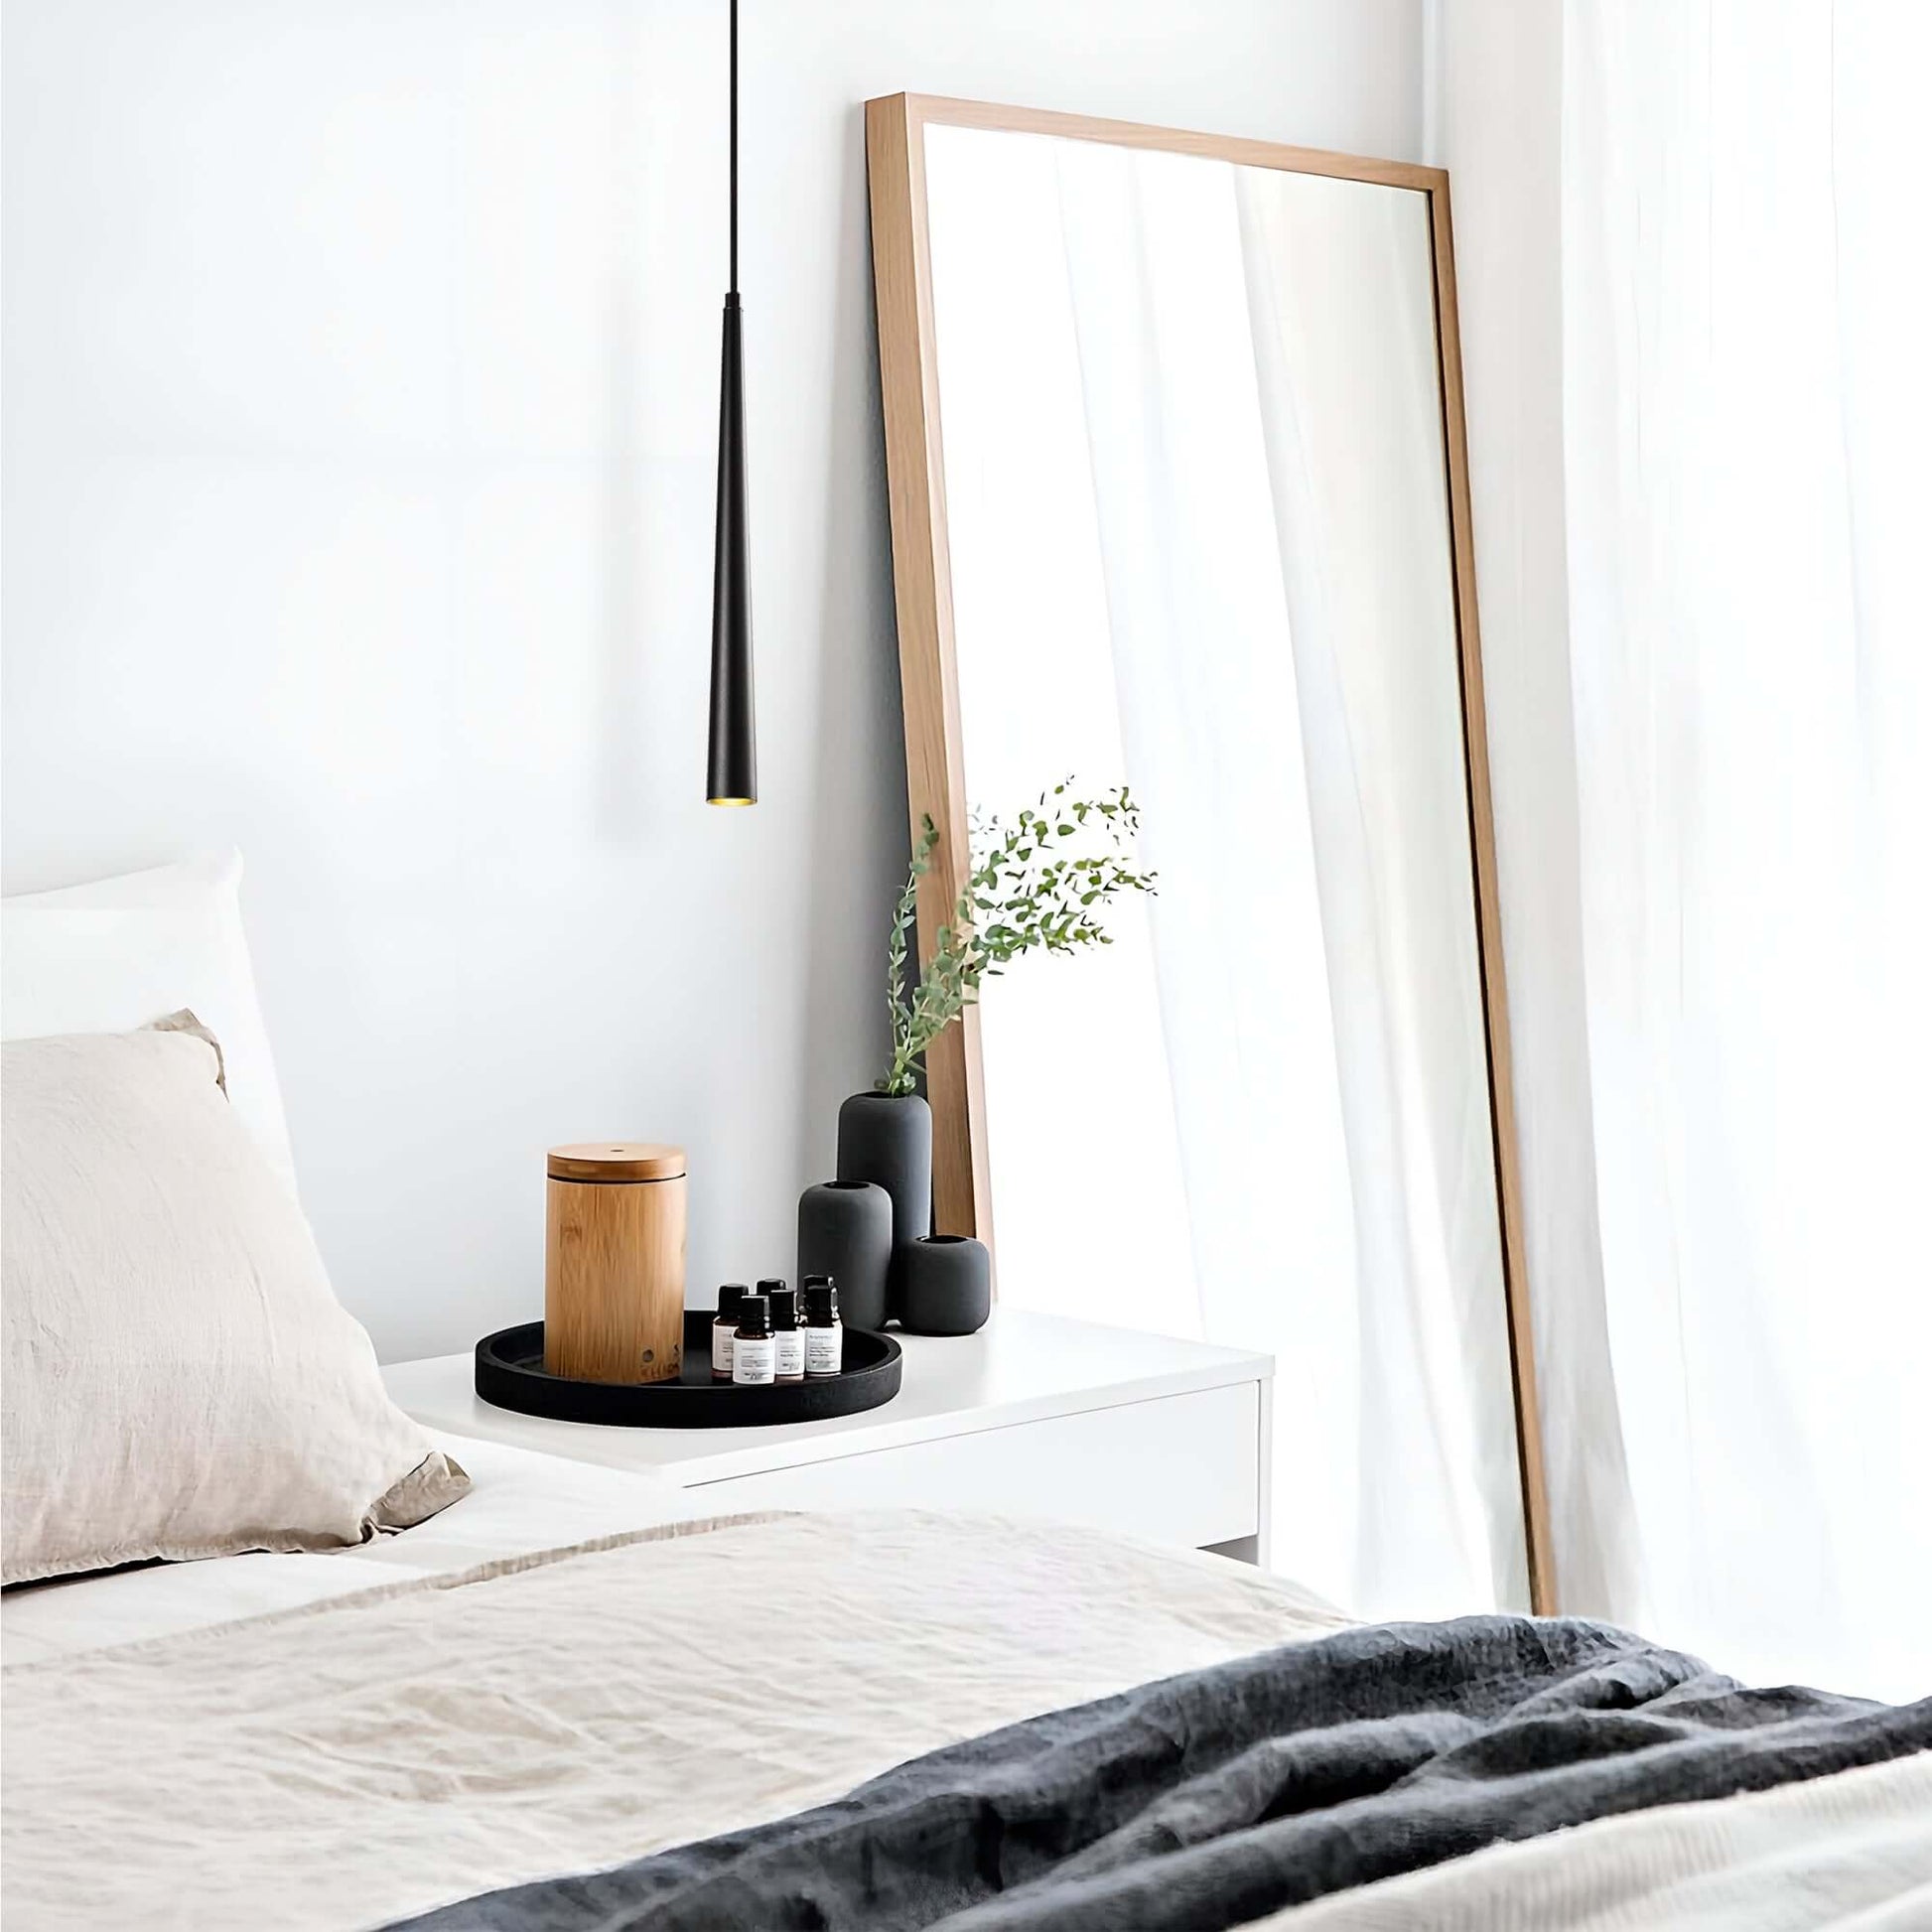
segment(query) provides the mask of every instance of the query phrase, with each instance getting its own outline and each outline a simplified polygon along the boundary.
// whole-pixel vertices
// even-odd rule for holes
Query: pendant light
[[[738,0],[730,0],[730,285],[723,316],[707,798],[714,805],[751,805],[757,802],[756,738],[749,579],[741,319],[738,271]]]

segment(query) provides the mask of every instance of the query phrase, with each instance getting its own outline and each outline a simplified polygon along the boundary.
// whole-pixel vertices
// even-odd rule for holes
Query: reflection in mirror
[[[1113,908],[1114,947],[989,983],[980,1013],[984,1149],[1000,1297],[1010,1303],[1273,1352],[1276,1561],[1361,1613],[1431,1615],[1528,1599],[1470,812],[1429,191],[1052,134],[928,121],[923,130],[931,323],[957,687],[959,763],[969,806],[1002,810],[1070,775],[1082,790],[1129,782],[1145,812],[1141,859],[1159,872],[1159,896]]]

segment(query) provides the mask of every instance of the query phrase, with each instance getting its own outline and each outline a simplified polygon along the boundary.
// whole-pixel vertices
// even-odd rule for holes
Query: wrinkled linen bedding
[[[6,1668],[0,1911],[9,1932],[101,1926],[336,1932],[378,1925],[483,1889],[608,1863],[821,1804],[917,1754],[1064,1705],[1343,1626],[1347,1619],[1288,1582],[1215,1557],[1144,1547],[1072,1528],[907,1511],[662,1526],[603,1543],[402,1582],[261,1617]]]
[[[1443,1623],[1362,1626],[1217,1665],[1011,1726],[900,1766],[830,1806],[603,1871],[487,1895],[411,1922],[418,1932],[698,1932],[723,1925],[818,1932],[1218,1932],[1299,1902],[1613,1814],[1767,1788],[1932,1748],[1932,1701],[1896,1708],[1800,1689],[1748,1690],[1693,1659],[1591,1621],[1480,1615]]]

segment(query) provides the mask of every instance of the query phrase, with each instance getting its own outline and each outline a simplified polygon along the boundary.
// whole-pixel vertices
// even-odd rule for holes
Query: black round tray
[[[843,1370],[839,1375],[783,1384],[738,1385],[711,1380],[710,1342],[714,1315],[695,1310],[687,1312],[681,1377],[652,1384],[613,1384],[554,1376],[543,1369],[543,1324],[540,1320],[507,1328],[480,1339],[475,1351],[475,1388],[481,1399],[511,1411],[570,1422],[624,1427],[685,1429],[788,1424],[856,1414],[882,1405],[899,1393],[902,1357],[897,1342],[887,1335],[846,1327],[843,1337]]]

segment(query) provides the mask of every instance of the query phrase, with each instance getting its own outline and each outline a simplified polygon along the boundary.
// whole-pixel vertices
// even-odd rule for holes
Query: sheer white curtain
[[[1795,0],[1567,0],[1563,52],[1563,410],[1585,977],[1607,1335],[1637,1538],[1622,1614],[1734,1670],[1905,1697],[1932,1692],[1932,1234],[1925,1208],[1932,1176],[1932,407],[1923,95],[1932,56],[1926,9]]]
[[[1507,1383],[1466,834],[1461,798],[1454,623],[1443,488],[1426,205],[1390,191],[1067,142],[1056,152],[1058,192],[1123,738],[1164,886],[1150,924],[1204,1334],[1275,1353],[1284,1559],[1352,1604],[1393,1613],[1447,1613],[1518,1594],[1522,1568],[1515,1454]]]
[[[982,1031],[1002,1299],[1274,1353],[1276,1561],[1365,1614],[1448,1614],[1525,1598],[1522,1544],[1477,995],[1426,217],[1420,196],[1297,179],[1293,196],[1221,162],[934,127],[926,159],[962,730],[971,797],[997,807],[1072,767],[1091,785],[1129,776],[1146,809],[1145,856],[1163,875],[1160,897],[1110,917],[1121,943],[1099,959],[1040,963],[988,987]]]

